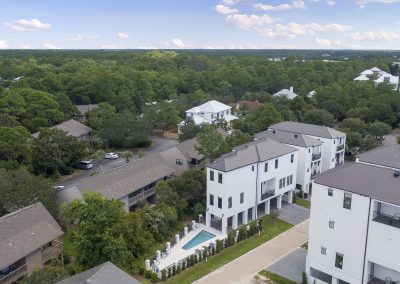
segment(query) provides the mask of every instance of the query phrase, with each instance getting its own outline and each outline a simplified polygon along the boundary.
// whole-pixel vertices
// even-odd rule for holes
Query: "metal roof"
[[[288,132],[284,131],[276,130],[267,130],[256,134],[256,138],[269,138],[277,141],[283,143],[301,147],[306,147],[317,146],[322,145],[322,142],[319,140],[306,135],[305,134]]]
[[[345,136],[345,133],[341,132],[329,127],[311,124],[297,122],[287,121],[283,121],[270,126],[269,129],[272,129],[284,131],[305,134],[318,137],[333,139],[334,138],[340,138]]]

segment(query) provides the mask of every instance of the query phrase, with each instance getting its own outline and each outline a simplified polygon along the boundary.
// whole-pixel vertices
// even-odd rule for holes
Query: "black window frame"
[[[240,204],[243,204],[244,202],[244,192],[241,192],[240,195]]]
[[[275,169],[277,169],[279,165],[278,159],[275,159]]]
[[[343,204],[343,208],[346,209],[351,210],[352,200],[352,194],[350,193],[344,192]]]
[[[212,170],[210,170],[210,181],[214,181],[214,171]]]
[[[264,165],[264,172],[268,172],[268,163],[267,161]]]
[[[218,183],[222,184],[223,182],[223,180],[222,173],[218,173]]]
[[[294,154],[291,154],[291,163],[295,162],[294,161]]]
[[[220,197],[218,197],[218,208],[221,209],[222,209],[222,205],[223,207],[222,202],[222,198]]]
[[[232,197],[229,197],[228,200],[228,209],[232,208],[233,201]]]
[[[214,206],[214,195],[213,194],[209,194],[209,204],[212,206]]]
[[[176,165],[183,165],[183,163],[182,159],[176,159]]]
[[[340,253],[336,252],[335,261],[335,267],[340,269],[344,269],[343,268],[344,255]]]
[[[332,188],[328,188],[328,196],[331,196],[332,198],[333,194],[333,189]]]

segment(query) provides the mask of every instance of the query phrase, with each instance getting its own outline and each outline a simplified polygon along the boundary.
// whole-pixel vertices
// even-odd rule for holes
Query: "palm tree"
[[[122,158],[123,156],[126,160],[126,163],[128,163],[133,156],[132,152],[128,151],[124,151],[123,153],[122,151]]]
[[[102,171],[102,162],[104,158],[105,154],[105,151],[101,150],[98,150],[97,152],[96,150],[95,157],[98,161],[99,159],[100,169],[100,174]]]

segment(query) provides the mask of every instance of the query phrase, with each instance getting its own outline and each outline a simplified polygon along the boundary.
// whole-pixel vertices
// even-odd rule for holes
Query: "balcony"
[[[59,240],[54,240],[52,243],[52,245],[46,248],[42,251],[42,263],[45,263],[51,259],[58,257],[61,254],[62,250],[62,242],[58,241]]]
[[[275,189],[271,190],[268,190],[264,193],[261,194],[261,201],[267,199],[269,197],[271,197],[275,195]]]
[[[394,227],[399,228],[400,230],[400,213],[398,213],[393,216],[381,213],[380,212],[373,220],[373,221],[388,225]]]
[[[151,188],[144,191],[143,191],[137,195],[133,197],[129,198],[128,203],[129,201],[129,206],[130,206],[136,203],[140,200],[142,200],[156,193],[156,188],[155,186]]]
[[[342,145],[338,145],[336,149],[337,152],[342,151],[344,149],[345,145],[344,144]]]
[[[17,268],[8,274],[2,277],[0,275],[0,284],[10,284],[14,282],[23,276],[27,273],[27,268],[26,264],[23,265]]]
[[[318,160],[321,159],[321,153],[317,153],[319,154],[312,154],[312,161]]]

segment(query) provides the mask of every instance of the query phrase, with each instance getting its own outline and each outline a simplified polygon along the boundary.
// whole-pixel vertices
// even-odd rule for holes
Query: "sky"
[[[400,0],[253,0],[62,0],[0,0],[0,49],[192,49],[196,48],[213,49],[348,49],[400,49]]]

